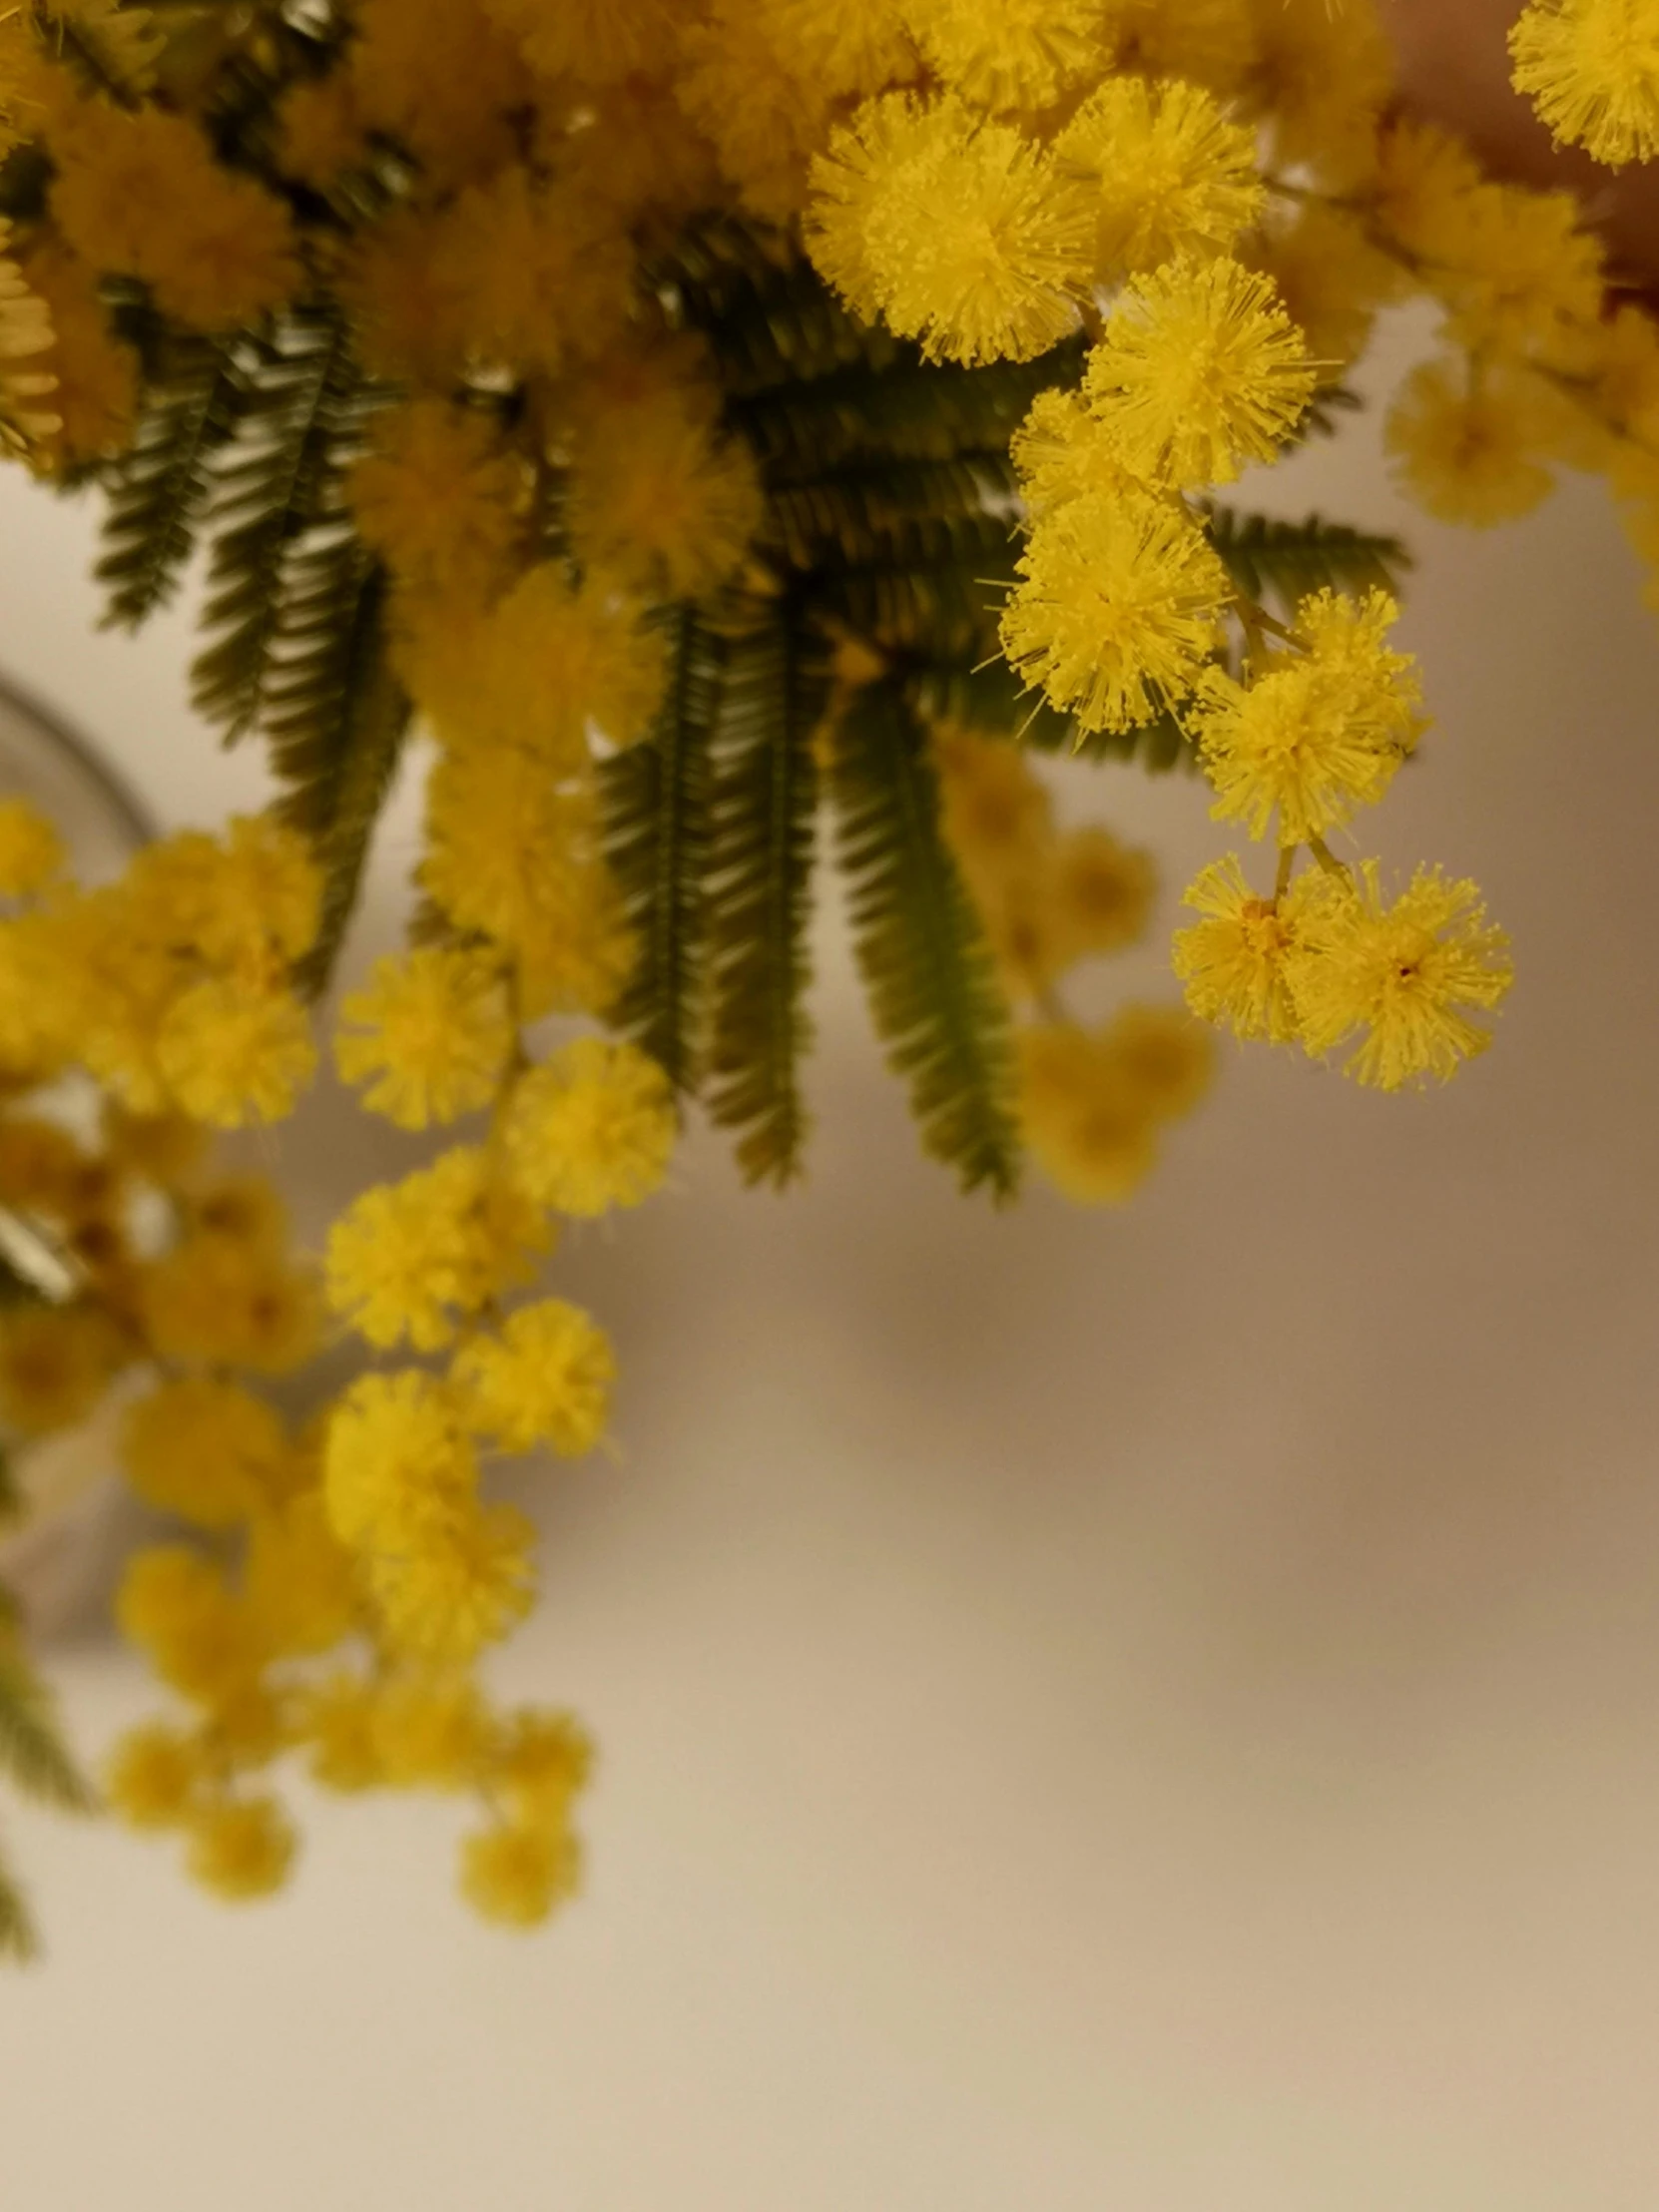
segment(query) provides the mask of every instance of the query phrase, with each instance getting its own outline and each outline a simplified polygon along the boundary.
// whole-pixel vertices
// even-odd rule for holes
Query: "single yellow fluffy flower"
[[[325,192],[347,171],[364,162],[370,150],[352,71],[337,67],[324,77],[303,79],[289,86],[276,105],[276,164],[282,174]]]
[[[1187,1004],[1198,1017],[1231,1030],[1237,1037],[1287,1043],[1301,1037],[1302,1021],[1288,981],[1288,966],[1333,892],[1331,879],[1317,869],[1305,870],[1278,899],[1255,892],[1236,854],[1207,865],[1185,892],[1183,902],[1202,918],[1175,933],[1171,966],[1185,985]]]
[[[460,1791],[476,1788],[489,1768],[494,1736],[490,1716],[475,1686],[467,1680],[449,1681],[421,1676],[390,1681],[374,1701],[372,1723],[380,1777],[389,1786]]]
[[[88,1155],[73,1136],[59,1124],[33,1115],[8,1115],[0,1119],[0,1205],[71,1220],[105,1214],[116,1199],[120,1183],[113,1165]]]
[[[296,1726],[301,1740],[310,1747],[309,1774],[322,1786],[341,1792],[357,1792],[378,1786],[382,1779],[376,1728],[377,1698],[371,1686],[347,1674],[337,1674],[311,1688],[301,1702]]]
[[[659,1064],[633,1045],[585,1035],[558,1049],[516,1085],[504,1123],[504,1141],[515,1181],[534,1203],[573,1217],[593,1217],[613,1207],[637,1205],[661,1185],[678,1130],[671,1087]]]
[[[808,161],[822,148],[830,112],[831,91],[824,79],[801,68],[801,53],[769,10],[749,0],[713,0],[704,21],[683,22],[679,29],[674,92],[687,118],[713,146],[721,168],[749,212],[767,222],[788,223],[800,214],[806,200]]]
[[[808,241],[822,270],[865,316],[883,315],[895,331],[919,340],[926,357],[974,363],[1005,357],[1026,359],[1044,351],[1077,325],[1076,296],[1092,275],[1094,217],[1089,192],[1011,125],[984,121],[952,96],[927,104],[893,93],[834,134],[830,153],[813,166],[816,204]]]
[[[1269,275],[1292,321],[1301,329],[1321,385],[1339,384],[1367,347],[1379,307],[1407,293],[1410,283],[1397,266],[1372,244],[1363,223],[1347,211],[1315,201],[1301,205],[1294,220],[1271,223],[1242,253],[1245,260]]]
[[[490,367],[558,375],[577,361],[601,354],[624,330],[632,303],[633,258],[629,241],[603,212],[536,181],[516,162],[464,192],[443,218],[436,246],[439,278],[453,298],[469,355]]]
[[[1605,287],[1604,253],[1598,237],[1589,229],[1581,203],[1570,192],[1537,192],[1521,187],[1484,183],[1449,206],[1441,235],[1428,239],[1423,254],[1425,280],[1448,307],[1450,335],[1472,350],[1548,357],[1575,344],[1578,332],[1597,321]]]
[[[1097,1036],[1101,1056],[1143,1111],[1154,1121],[1174,1120],[1188,1114],[1206,1097],[1214,1078],[1215,1047],[1211,1031],[1180,1006],[1133,1003],[1123,1006]]]
[[[1314,164],[1327,181],[1345,185],[1364,178],[1370,168],[1378,121],[1394,87],[1393,52],[1373,0],[1250,0],[1251,50],[1247,87],[1253,109],[1269,120],[1281,165]]]
[[[571,771],[586,759],[589,728],[616,746],[630,744],[644,734],[661,700],[666,668],[662,639],[642,629],[635,612],[599,588],[573,589],[557,564],[543,563],[530,570],[486,616],[447,629],[439,625],[413,648],[407,667],[414,694],[446,747],[517,751],[548,786],[547,765]]]
[[[667,401],[597,411],[576,443],[570,474],[569,523],[574,550],[585,565],[662,599],[700,598],[726,581],[741,564],[763,520],[763,500],[755,462],[741,442],[713,437],[699,410],[688,409],[675,395]]]
[[[194,985],[177,999],[165,1019],[157,1046],[161,1072],[177,1104],[194,1118],[223,1129],[278,1120],[289,1114],[316,1070],[317,1055],[306,1010],[294,995],[281,991],[255,992],[231,980],[211,980]]]
[[[1190,725],[1216,796],[1214,818],[1244,822],[1252,836],[1265,837],[1273,827],[1282,845],[1303,842],[1349,821],[1358,807],[1380,799],[1423,728],[1414,659],[1390,650],[1384,641],[1399,612],[1389,595],[1375,590],[1359,603],[1327,590],[1304,601],[1297,614],[1297,647],[1270,660],[1247,687],[1219,668],[1204,672]]]
[[[505,1800],[524,1825],[550,1827],[562,1823],[575,1796],[586,1786],[592,1771],[594,1751],[591,1739],[570,1714],[527,1709],[518,1713],[492,1746],[488,1778],[491,1791]]]
[[[1251,0],[1103,0],[1103,31],[1114,67],[1153,80],[1185,79],[1221,95],[1233,96],[1245,91],[1257,49]]]
[[[1052,803],[1048,790],[1020,749],[1006,740],[979,737],[965,729],[941,728],[933,733],[933,751],[940,778],[941,821],[946,838],[977,898],[1046,856],[1052,833]]]
[[[1554,477],[1544,458],[1550,440],[1548,417],[1533,390],[1515,374],[1437,362],[1421,363],[1403,383],[1386,420],[1386,445],[1397,481],[1426,511],[1447,522],[1487,527],[1531,513],[1553,489]]]
[[[20,798],[0,800],[0,897],[29,897],[42,889],[59,873],[64,861],[64,846],[54,827],[32,804]]]
[[[39,1434],[73,1427],[90,1415],[124,1359],[132,1356],[105,1310],[88,1303],[62,1306],[11,1305],[0,1313],[0,1419],[24,1434]]]
[[[1122,1204],[1133,1194],[1153,1166],[1157,1152],[1153,1117],[1091,1034],[1073,1025],[1055,1024],[1021,1031],[1017,1037],[1019,1080],[1018,1104],[1022,1137],[1039,1167],[1062,1194],[1079,1204]]]
[[[1021,578],[1000,620],[1003,647],[1011,663],[1061,711],[1074,714],[1081,731],[1128,731],[1186,697],[1219,640],[1220,612],[1232,597],[1232,584],[1208,540],[1178,505],[1133,490],[1116,497],[1099,491],[1077,497],[1037,520],[1018,563]]]
[[[518,45],[533,69],[551,80],[572,80],[586,87],[609,84],[659,64],[675,33],[674,10],[669,0],[483,0],[487,13]]]
[[[288,1266],[279,1254],[246,1244],[236,1238],[206,1233],[191,1236],[178,1249],[145,1269],[139,1283],[141,1311],[153,1348],[165,1358],[252,1369],[265,1374],[284,1374],[303,1363],[316,1348],[319,1320],[315,1287],[308,1273]]]
[[[516,153],[513,114],[526,103],[520,58],[477,0],[354,0],[353,25],[356,35],[347,57],[359,114],[368,125],[401,141],[440,185],[451,186],[492,171]]]
[[[498,968],[477,953],[441,948],[418,948],[377,961],[368,986],[345,997],[333,1050],[341,1079],[364,1088],[362,1104],[403,1128],[422,1129],[434,1122],[446,1124],[491,1102],[514,1046],[515,1034]]]
[[[1558,143],[1583,146],[1599,161],[1615,167],[1652,160],[1659,151],[1659,7],[1654,0],[1532,0],[1509,33],[1515,89],[1530,96]]]
[[[340,1540],[353,1549],[399,1554],[423,1546],[433,1531],[471,1501],[477,1482],[477,1465],[450,1393],[433,1378],[419,1371],[361,1377],[337,1401],[328,1417],[323,1456],[323,1483],[329,1522]]]
[[[1055,931],[1062,961],[1113,954],[1137,942],[1145,934],[1158,881],[1154,864],[1148,852],[1125,844],[1103,827],[1074,829],[1059,839],[1048,866],[1047,883]]]
[[[258,1633],[273,1653],[284,1656],[312,1654],[330,1649],[358,1624],[357,1582],[351,1559],[329,1529],[324,1498],[316,1490],[305,1490],[276,1510],[260,1513],[252,1526],[245,1568],[244,1599]]]
[[[225,1176],[191,1190],[184,1200],[184,1214],[194,1232],[225,1238],[261,1254],[278,1258],[288,1238],[287,1211],[281,1196],[268,1177],[257,1175]]]
[[[432,1351],[451,1341],[455,1326],[447,1309],[460,1304],[465,1256],[464,1227],[449,1213],[431,1205],[432,1189],[422,1173],[394,1185],[376,1186],[362,1192],[331,1227],[326,1248],[324,1282],[328,1307],[371,1345],[389,1350],[406,1336],[415,1351]]]
[[[1447,879],[1438,867],[1420,866],[1405,889],[1390,901],[1382,890],[1379,863],[1368,860],[1347,895],[1328,900],[1288,963],[1287,974],[1307,1051],[1318,1056],[1364,1032],[1343,1070],[1361,1083],[1390,1092],[1428,1079],[1447,1080],[1492,1041],[1490,1027],[1479,1018],[1495,1010],[1507,994],[1513,975],[1505,932],[1487,921],[1478,889],[1471,881]]]
[[[223,1571],[199,1553],[180,1545],[142,1550],[129,1562],[116,1598],[116,1616],[125,1636],[145,1652],[160,1676],[187,1697],[213,1706],[228,1702],[257,1684],[267,1654],[249,1614],[227,1587]]]
[[[1002,0],[992,9],[975,0],[909,0],[903,11],[929,65],[941,80],[975,106],[993,111],[1045,107],[1079,79],[1098,72],[1106,58],[1101,46],[1102,0]]]
[[[187,1825],[194,1815],[206,1778],[207,1765],[199,1742],[161,1724],[151,1724],[129,1732],[117,1743],[107,1765],[104,1779],[106,1796],[117,1814],[131,1827],[141,1830],[163,1830]]]
[[[419,396],[378,416],[371,427],[369,450],[348,472],[345,492],[364,543],[383,553],[400,582],[412,588],[481,599],[505,578],[522,529],[527,477],[523,462],[505,450],[488,415],[435,398]]]
[[[174,1189],[201,1161],[210,1140],[199,1124],[179,1114],[141,1115],[130,1112],[116,1100],[105,1099],[103,1106],[103,1141],[110,1160],[118,1168],[163,1189]]]
[[[1138,279],[1116,302],[1101,341],[1090,354],[1084,387],[1089,406],[1110,426],[1127,467],[1146,480],[1180,489],[1231,482],[1247,462],[1271,460],[1296,427],[1313,393],[1317,375],[1301,334],[1285,312],[1271,278],[1224,258],[1200,264],[1184,258]]]
[[[132,1486],[149,1504],[208,1528],[240,1525],[273,1500],[280,1486],[288,1449],[280,1421],[271,1406],[234,1383],[204,1377],[171,1379],[127,1408],[122,1433],[122,1464]]]
[[[378,378],[448,389],[464,367],[470,336],[470,316],[464,270],[449,250],[444,219],[426,209],[398,208],[358,233],[346,250],[337,275],[337,290],[352,319],[357,348],[365,368]]]
[[[1134,76],[1108,78],[1089,96],[1054,144],[1058,160],[1085,177],[1096,195],[1097,265],[1101,274],[1148,272],[1177,257],[1227,254],[1260,217],[1266,194],[1256,167],[1253,133],[1230,119],[1209,92],[1180,80],[1154,84]]]
[[[1039,393],[1010,442],[1010,458],[1018,474],[1027,510],[1036,517],[1067,501],[1093,492],[1113,497],[1142,488],[1126,464],[1111,426],[1090,410],[1078,393],[1052,388]]]
[[[463,1840],[460,1885],[464,1897],[484,1919],[510,1927],[530,1927],[542,1924],[556,1908],[574,1894],[580,1880],[580,1855],[575,1839],[558,1827],[512,1823],[493,1826]]]
[[[529,1610],[534,1598],[533,1524],[513,1507],[458,1508],[394,1553],[377,1554],[369,1560],[369,1575],[383,1640],[395,1652],[433,1666],[468,1665],[486,1646],[504,1638]]]
[[[510,1452],[528,1452],[543,1442],[562,1456],[579,1456],[591,1450],[604,1433],[616,1364],[610,1341],[578,1307],[552,1298],[518,1310],[503,1325],[498,1336],[475,1336],[457,1354],[451,1373],[466,1423]]]
[[[194,1879],[227,1902],[252,1902],[274,1894],[285,1884],[297,1846],[293,1831],[276,1801],[269,1797],[244,1800],[221,1800],[197,1809],[190,1822],[191,1843],[187,1866]]]

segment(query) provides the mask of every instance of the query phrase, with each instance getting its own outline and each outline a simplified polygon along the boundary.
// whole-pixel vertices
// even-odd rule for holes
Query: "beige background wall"
[[[1002,1219],[958,1202],[922,1162],[862,1032],[832,929],[815,1093],[824,1122],[811,1189],[783,1203],[740,1196],[714,1144],[688,1148],[675,1197],[566,1249],[559,1280],[615,1327],[625,1364],[619,1463],[545,1477],[547,1607],[500,1665],[505,1685],[575,1702],[603,1737],[588,1898],[543,1938],[518,1943],[476,1927],[447,1894],[454,1821],[442,1805],[309,1806],[301,1880],[279,1907],[229,1916],[196,1897],[160,1851],[108,1830],[18,1823],[54,1947],[43,1973],[0,1983],[0,2205],[26,2212],[1647,2212],[1659,2201],[1659,635],[1601,496],[1575,486],[1538,522],[1486,539],[1408,523],[1422,556],[1409,615],[1439,727],[1373,826],[1390,862],[1434,855],[1478,875],[1515,936],[1520,976],[1498,1050],[1445,1095],[1387,1102],[1285,1058],[1242,1056],[1137,1207],[1091,1218],[1036,1196]],[[0,476],[0,662],[94,732],[167,821],[207,819],[258,788],[253,759],[220,760],[182,714],[179,640],[92,637],[84,517]],[[1085,794],[1163,853],[1169,896],[1219,842],[1198,788],[1108,771]],[[1273,484],[1279,502],[1400,524],[1366,425]],[[317,1207],[382,1156],[325,1108],[273,1148]],[[62,1655],[72,1720],[89,1748],[147,1701],[128,1661],[95,1645]],[[406,821],[380,856],[381,930],[409,850]],[[1157,981],[1158,947],[1106,986]]]

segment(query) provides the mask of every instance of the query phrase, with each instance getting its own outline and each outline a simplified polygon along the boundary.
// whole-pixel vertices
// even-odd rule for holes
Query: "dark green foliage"
[[[1211,538],[1239,591],[1259,602],[1271,597],[1292,615],[1301,598],[1327,587],[1358,593],[1375,587],[1397,593],[1400,578],[1410,567],[1410,556],[1399,540],[1387,535],[1367,533],[1311,515],[1300,523],[1259,515],[1243,515],[1218,504],[1206,516]]]
[[[354,450],[366,401],[361,376],[351,356],[343,324],[334,317],[288,317],[246,375],[237,437],[216,455],[208,525],[214,538],[203,627],[213,640],[193,665],[193,699],[197,709],[232,741],[259,725],[284,616],[291,567],[310,532],[338,528],[341,464]]]
[[[97,1808],[98,1799],[65,1748],[49,1692],[8,1643],[0,1646],[0,1775],[26,1797],[61,1813],[89,1813]]]
[[[296,308],[257,343],[247,340],[237,355],[159,334],[141,307],[137,333],[158,362],[134,454],[114,473],[108,530],[112,547],[99,572],[115,585],[111,618],[135,623],[170,595],[200,529],[213,537],[204,625],[209,639],[193,670],[194,704],[232,740],[257,729],[268,737],[288,820],[312,838],[327,877],[323,933],[300,978],[312,990],[323,985],[354,897],[372,826],[395,767],[409,712],[386,655],[383,574],[352,533],[342,494],[344,471],[360,448],[363,421],[385,396],[363,380],[337,315]]]
[[[158,348],[148,365],[145,402],[131,451],[106,474],[107,505],[103,526],[105,551],[94,573],[110,590],[106,622],[135,629],[173,597],[192,551],[211,494],[213,460],[235,433],[245,390],[230,349],[212,340],[180,337]]]
[[[616,1023],[657,1059],[679,1091],[695,1090],[702,1064],[701,1013],[705,963],[714,732],[721,712],[727,646],[696,607],[682,604],[670,616],[669,678],[663,705],[651,734],[607,763],[602,775],[608,857],[639,945],[637,963],[615,1015]]]
[[[311,839],[325,876],[323,921],[318,943],[302,965],[298,981],[313,994],[325,987],[354,900],[372,831],[396,768],[410,718],[410,706],[390,667],[387,650],[385,574],[353,538],[341,536],[295,561],[288,579],[263,718],[276,775],[285,788],[280,813]]]
[[[924,728],[895,681],[871,685],[853,701],[837,727],[832,776],[840,860],[848,879],[855,947],[877,1029],[894,1070],[906,1079],[925,1149],[956,1169],[965,1190],[985,1185],[999,1198],[1013,1194],[1018,1178],[1018,1139],[1012,1113],[1007,1020],[975,913],[940,831],[938,790]]]
[[[31,142],[13,147],[0,161],[0,218],[16,222],[37,222],[44,212],[52,170],[50,159],[42,147]]]
[[[0,1963],[25,1964],[38,1958],[40,1946],[38,1933],[24,1898],[4,1861],[0,1857]]]
[[[23,1501],[9,1451],[0,1448],[0,1529],[18,1519],[23,1511]]]
[[[1297,437],[1303,441],[1316,436],[1334,438],[1342,433],[1342,416],[1364,412],[1366,402],[1359,393],[1346,385],[1324,386],[1317,390],[1298,428]]]
[[[25,1797],[61,1813],[86,1814],[98,1809],[98,1797],[75,1765],[63,1741],[50,1693],[22,1659],[10,1602],[0,1589],[0,1777]],[[25,1963],[39,1954],[38,1936],[23,1895],[0,1858],[0,1962]]]
[[[811,971],[809,937],[819,778],[813,748],[830,692],[824,650],[785,600],[767,621],[733,642],[714,803],[711,937],[712,1031],[709,1106],[715,1123],[741,1132],[736,1156],[748,1180],[783,1186],[801,1171],[808,1124],[799,1075],[814,1034],[805,999]]]

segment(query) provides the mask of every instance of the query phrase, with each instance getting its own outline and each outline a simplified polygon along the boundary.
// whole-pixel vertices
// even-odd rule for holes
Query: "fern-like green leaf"
[[[353,447],[363,403],[363,381],[350,353],[345,326],[337,317],[288,318],[247,377],[237,437],[215,457],[209,525],[214,541],[203,627],[213,642],[198,656],[192,674],[196,709],[234,741],[259,723],[281,629],[289,557],[310,531],[338,523],[340,461]]]
[[[38,1957],[40,1949],[38,1933],[24,1897],[4,1860],[0,1857],[0,1963],[29,1964]]]
[[[1019,1147],[1013,1114],[1006,1010],[997,991],[977,917],[940,832],[938,789],[923,726],[895,682],[880,682],[856,695],[835,731],[832,774],[840,861],[848,879],[854,940],[876,1027],[893,1069],[906,1079],[925,1150],[956,1168],[965,1190],[987,1185],[998,1198],[1012,1194],[1018,1183]]]
[[[800,1172],[808,1127],[799,1071],[813,1038],[805,997],[812,970],[808,945],[819,778],[812,746],[830,695],[825,652],[787,601],[779,604],[769,619],[734,642],[715,791],[711,941],[713,986],[710,1111],[716,1124],[740,1132],[736,1155],[747,1180],[783,1186]]]
[[[618,754],[603,770],[607,854],[640,948],[636,965],[616,1012],[616,1022],[659,1062],[679,1091],[695,1090],[700,1076],[713,741],[721,708],[726,646],[696,607],[686,603],[672,611],[668,687],[656,725],[646,739]]]
[[[208,339],[177,339],[152,363],[146,401],[130,450],[106,476],[108,498],[103,527],[104,552],[94,573],[110,589],[105,623],[135,629],[173,597],[191,555],[210,494],[213,458],[235,433],[245,388],[229,349]]]
[[[353,904],[373,829],[397,766],[410,718],[409,704],[390,668],[387,656],[384,573],[349,534],[342,534],[301,554],[287,578],[263,717],[276,776],[283,786],[282,817],[310,838],[324,872],[323,920],[318,942],[303,964],[297,980],[314,995],[325,987]]]
[[[87,1813],[97,1808],[97,1796],[77,1768],[64,1743],[50,1695],[43,1684],[13,1651],[0,1654],[0,1773],[24,1795],[60,1812]]]
[[[1402,542],[1385,534],[1368,533],[1312,515],[1297,523],[1257,514],[1243,515],[1221,504],[1210,509],[1206,519],[1213,544],[1239,590],[1257,602],[1271,596],[1290,614],[1302,598],[1325,588],[1356,592],[1377,588],[1398,593],[1399,579],[1412,565]]]

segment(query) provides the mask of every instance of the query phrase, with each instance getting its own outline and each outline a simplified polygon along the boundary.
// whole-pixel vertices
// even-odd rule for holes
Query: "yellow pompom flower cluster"
[[[1385,643],[1397,610],[1383,593],[1355,602],[1326,591],[1304,601],[1278,652],[1258,630],[1243,683],[1221,670],[1207,671],[1192,721],[1201,760],[1218,794],[1213,813],[1279,844],[1279,873],[1271,895],[1256,894],[1235,855],[1204,870],[1185,897],[1202,918],[1177,934],[1174,955],[1193,1012],[1244,1037],[1301,1043],[1316,1058],[1360,1035],[1343,1067],[1355,1080],[1387,1090],[1450,1075],[1492,1040],[1483,1019],[1503,1000],[1511,978],[1503,934],[1487,923],[1473,884],[1446,885],[1438,869],[1421,868],[1391,906],[1382,893],[1380,862],[1367,861],[1358,878],[1332,854],[1325,836],[1382,796],[1423,729],[1415,664]],[[1305,844],[1318,864],[1295,874],[1296,853]]]

